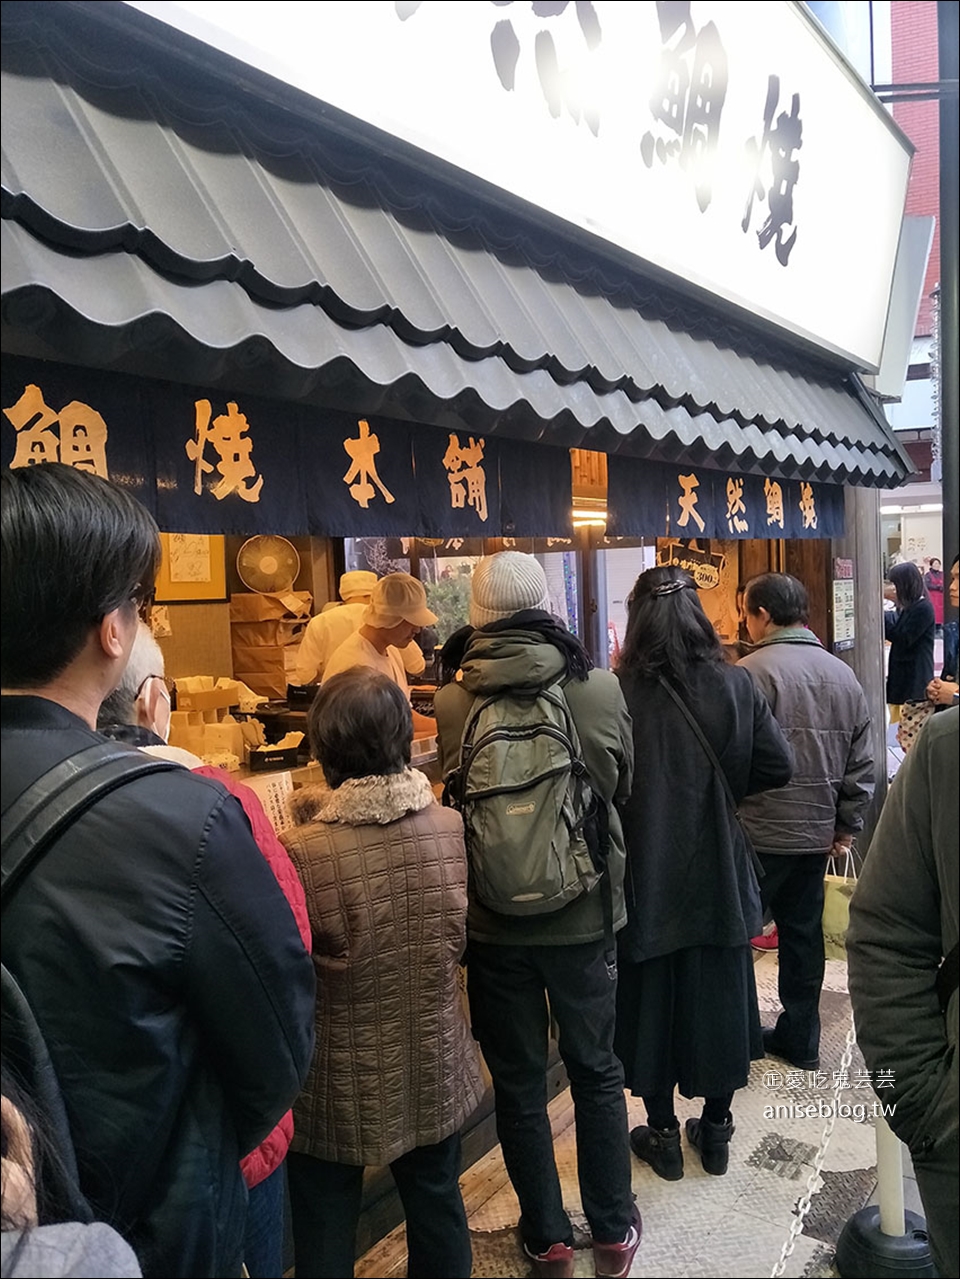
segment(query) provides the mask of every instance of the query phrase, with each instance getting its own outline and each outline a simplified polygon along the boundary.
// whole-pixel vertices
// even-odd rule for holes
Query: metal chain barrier
[[[821,1174],[825,1155],[835,1128],[843,1083],[850,1066],[856,1039],[852,1013],[851,1022],[847,1035],[839,1069],[834,1072],[834,1099],[831,1114],[825,1123],[811,1173],[808,1179],[806,1190],[798,1202],[795,1219],[792,1223],[788,1236],[781,1250],[779,1259],[771,1272],[771,1279],[779,1279],[784,1273],[787,1261],[795,1250],[796,1242],[802,1231],[804,1221],[810,1210],[813,1197],[820,1188]]]

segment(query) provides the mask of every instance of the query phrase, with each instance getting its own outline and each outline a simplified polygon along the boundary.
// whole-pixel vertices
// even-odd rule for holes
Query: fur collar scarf
[[[408,767],[402,773],[349,779],[334,791],[322,784],[304,787],[294,793],[290,800],[290,808],[297,825],[313,821],[359,825],[373,824],[384,825],[397,821],[409,813],[421,811],[435,802],[431,784],[423,772]]]

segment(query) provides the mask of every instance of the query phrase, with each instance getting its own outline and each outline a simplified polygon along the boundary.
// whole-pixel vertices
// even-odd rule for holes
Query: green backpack
[[[460,766],[447,777],[446,800],[462,813],[472,889],[479,902],[504,915],[536,915],[557,911],[597,885],[605,868],[607,808],[592,789],[577,733],[562,687],[556,684],[526,696],[510,691],[478,700],[468,716],[461,737]]]

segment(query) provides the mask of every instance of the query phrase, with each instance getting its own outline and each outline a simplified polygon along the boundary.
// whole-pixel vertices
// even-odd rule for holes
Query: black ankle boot
[[[702,1166],[707,1173],[718,1176],[726,1173],[728,1166],[730,1141],[735,1130],[731,1116],[721,1124],[714,1123],[702,1117],[698,1119],[687,1119],[686,1124],[687,1141],[700,1152]]]
[[[683,1178],[683,1156],[680,1141],[680,1131],[678,1123],[675,1128],[661,1130],[648,1126],[640,1126],[631,1130],[629,1137],[630,1146],[639,1159],[649,1164],[658,1176],[669,1181],[675,1181]]]

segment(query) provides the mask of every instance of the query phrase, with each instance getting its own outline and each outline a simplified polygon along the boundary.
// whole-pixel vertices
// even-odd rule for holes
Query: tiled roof
[[[283,398],[613,452],[698,462],[876,486],[898,486],[912,467],[856,377],[797,354],[761,332],[749,331],[536,221],[507,213],[462,187],[378,153],[368,140],[347,139],[302,111],[292,90],[273,103],[218,75],[200,74],[201,61],[168,56],[116,24],[100,27],[92,5],[4,5],[2,179],[4,344],[24,353],[217,386],[254,389]]]

